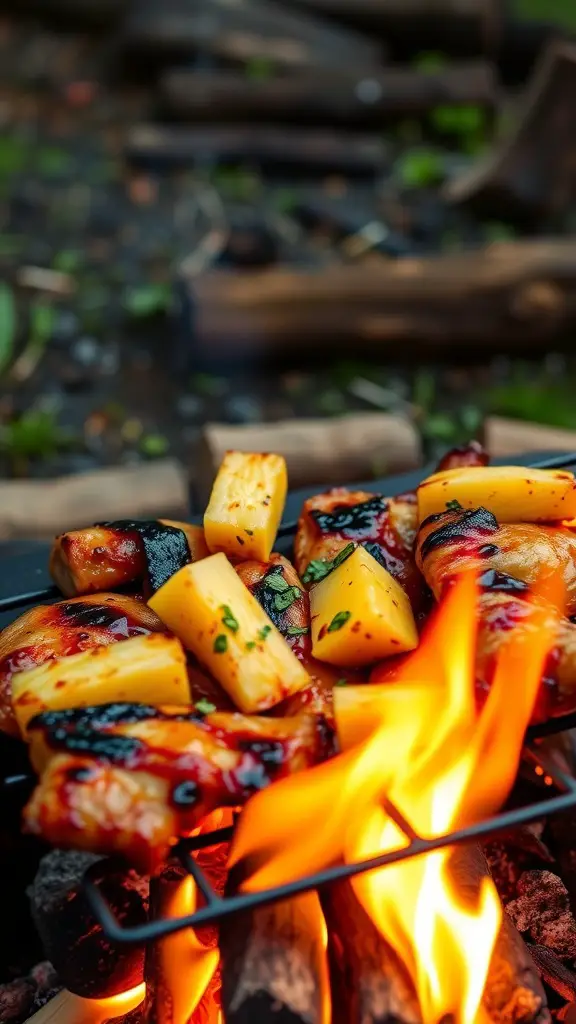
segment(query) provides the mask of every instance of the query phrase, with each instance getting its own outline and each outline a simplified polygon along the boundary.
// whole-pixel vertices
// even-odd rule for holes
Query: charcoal
[[[35,966],[27,976],[5,984],[0,985],[0,1024],[21,1024],[45,1005],[61,988],[55,970],[49,962],[42,962]]]
[[[131,870],[121,871],[107,860],[91,854],[69,851],[53,850],[43,858],[29,893],[33,918],[43,943],[46,955],[55,966],[64,985],[76,994],[89,998],[105,998],[134,987],[143,980],[144,951],[142,946],[116,945],[105,936],[89,905],[81,883],[85,870],[96,865],[96,880],[116,916],[124,926],[144,924],[147,919],[148,907],[148,882]]]
[[[507,910],[520,932],[529,934],[534,943],[548,948],[562,959],[574,961],[576,957],[576,923],[570,907],[569,894],[561,879],[550,871],[532,870],[523,873],[518,882],[518,897],[507,905]]]

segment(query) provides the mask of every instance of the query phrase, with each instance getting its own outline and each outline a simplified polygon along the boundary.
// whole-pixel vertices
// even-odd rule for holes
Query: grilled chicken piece
[[[16,673],[43,664],[48,661],[97,647],[109,645],[128,638],[153,632],[164,632],[165,628],[156,614],[141,601],[133,597],[104,593],[69,600],[50,605],[38,606],[25,613],[0,633],[0,730],[16,736],[20,736],[12,706],[11,681]]]
[[[479,576],[480,602],[476,660],[476,670],[480,693],[486,693],[492,679],[497,654],[512,628],[528,618],[534,598],[530,589],[536,584],[561,574],[565,589],[567,614],[576,612],[576,535],[566,528],[541,526],[536,524],[499,524],[494,516],[484,508],[470,511],[449,511],[428,518],[421,526],[416,544],[416,560],[436,598],[440,597],[444,588],[458,573],[475,568]],[[548,658],[534,720],[539,721],[576,709],[576,625],[550,605],[556,635],[556,643]],[[373,679],[393,678],[397,666],[390,664],[374,671]]]
[[[485,509],[449,511],[430,517],[422,523],[418,535],[416,550],[416,561],[437,599],[446,580],[458,573],[473,567],[504,574],[531,586],[543,578],[561,575],[565,589],[567,614],[576,614],[576,532],[565,527],[534,524],[499,524],[494,515]]]
[[[55,539],[50,558],[50,572],[57,585],[66,596],[85,594],[114,589],[127,584],[147,582],[149,591],[154,592],[175,572],[189,562],[208,556],[202,527],[166,520],[133,522],[126,520],[64,533]]]
[[[336,488],[305,501],[298,523],[295,545],[295,564],[300,575],[304,577],[311,562],[331,560],[351,542],[362,544],[405,588],[414,607],[419,607],[422,599],[422,582],[414,564],[413,549],[417,526],[417,511],[415,494],[409,494],[389,499],[366,492]]]
[[[480,467],[488,465],[490,459],[488,453],[478,441],[473,440],[463,445],[453,448],[440,460],[435,472],[439,472],[455,468],[472,467]]]
[[[219,712],[206,716],[181,708],[154,708],[143,705],[113,704],[102,707],[47,713],[36,717],[31,728],[31,756],[36,767],[43,770],[42,778],[25,811],[25,828],[56,845],[85,849],[104,854],[121,853],[142,873],[153,872],[165,859],[171,846],[179,837],[190,834],[205,815],[217,807],[242,805],[252,794],[285,775],[302,770],[324,759],[327,754],[322,728],[311,714],[279,720]]]

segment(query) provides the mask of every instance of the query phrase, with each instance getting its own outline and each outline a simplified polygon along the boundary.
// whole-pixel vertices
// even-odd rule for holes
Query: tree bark
[[[166,72],[161,84],[166,109],[179,117],[198,122],[284,122],[377,127],[402,117],[423,115],[441,104],[459,105],[469,104],[492,108],[497,102],[497,89],[493,69],[488,63],[478,62],[453,66],[434,72],[419,71],[411,68],[392,68],[353,76],[336,72],[303,72],[299,74],[268,77],[263,80],[254,80],[233,71],[209,72],[180,70]]]
[[[488,352],[545,351],[549,345],[565,343],[576,325],[576,242],[564,241],[503,243],[455,255],[403,259],[367,265],[332,266],[316,271],[275,269],[238,275],[215,271],[194,280],[180,315],[180,345],[195,357],[217,362],[253,359],[255,365],[306,358],[326,361],[338,351],[349,353],[351,344],[357,354],[397,358],[400,344],[404,355],[448,356],[464,361],[484,361]]]
[[[224,164],[248,162],[257,164],[270,171],[279,170],[284,174],[288,168],[313,173],[339,173],[360,177],[373,177],[383,170],[387,157],[387,148],[377,136],[345,134],[337,131],[246,124],[241,126],[222,126],[194,128],[154,125],[140,125],[129,131],[125,152],[129,162],[147,165],[191,166],[206,156]]]
[[[275,65],[297,68],[308,67],[356,67],[360,69],[375,68],[381,56],[381,46],[349,30],[302,11],[289,10],[274,0],[248,0],[232,5],[222,0],[167,0],[162,4],[148,0],[136,5],[124,24],[124,37],[129,44],[159,54],[189,54],[191,50],[206,52],[225,59],[243,62],[255,59],[263,59]]]
[[[576,182],[574,153],[576,144],[576,108],[571,98],[576,90],[576,44],[554,43],[548,47],[535,73],[523,103],[517,127],[513,135],[496,147],[488,160],[484,159],[447,185],[443,192],[449,201],[468,205],[483,216],[513,218],[522,225],[535,225],[544,217],[561,214],[573,202],[576,195]]]

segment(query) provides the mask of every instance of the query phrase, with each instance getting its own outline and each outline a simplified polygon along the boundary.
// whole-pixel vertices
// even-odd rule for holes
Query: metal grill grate
[[[215,846],[231,838],[234,830],[230,827],[180,841],[174,848],[174,854],[193,877],[204,901],[203,905],[192,914],[175,918],[157,918],[137,927],[125,927],[118,921],[93,877],[93,868],[86,873],[83,884],[94,913],[111,941],[128,943],[153,941],[187,927],[203,925],[229,916],[328,885],[364,872],[396,863],[411,857],[447,846],[490,837],[542,817],[576,807],[576,780],[562,770],[540,749],[535,741],[544,736],[558,733],[576,726],[576,711],[528,729],[523,757],[545,773],[550,795],[525,805],[505,811],[474,825],[434,839],[427,839],[415,834],[396,807],[388,805],[387,809],[409,841],[402,849],[352,864],[340,864],[285,884],[257,892],[221,897],[216,893],[195,858],[195,852]],[[19,609],[31,604],[51,600],[59,595],[55,587],[47,587],[42,590],[8,597],[0,601],[0,610]],[[576,466],[576,452],[532,464],[532,468],[571,468]],[[282,525],[280,536],[287,540],[294,534],[296,523]]]

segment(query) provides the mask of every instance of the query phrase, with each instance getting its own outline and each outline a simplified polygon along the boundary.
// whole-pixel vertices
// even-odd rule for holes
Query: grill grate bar
[[[221,902],[220,898],[215,891],[190,850],[183,850],[179,855],[182,862],[187,871],[193,878],[199,890],[202,894],[208,907]]]

